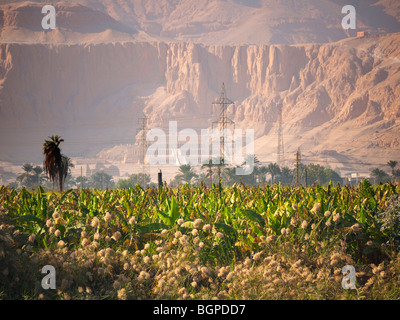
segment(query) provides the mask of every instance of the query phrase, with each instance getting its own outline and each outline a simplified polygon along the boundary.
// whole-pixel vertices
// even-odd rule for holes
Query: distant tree
[[[239,167],[225,167],[222,172],[222,177],[223,185],[227,186],[231,186],[235,183],[239,182],[240,180],[239,176],[236,173],[236,169]]]
[[[59,146],[64,140],[59,136],[58,135],[54,136],[50,136],[50,140],[45,140],[43,147],[43,153],[45,157],[43,166],[45,174],[49,177],[49,180],[54,183],[58,180],[59,190],[61,193],[63,189],[63,184],[66,177],[68,173],[68,167],[66,167],[66,163],[65,159],[63,160]]]
[[[200,172],[196,180],[196,184],[200,185],[202,183],[207,184],[208,182],[208,177],[207,173],[203,172]]]
[[[37,185],[38,186],[42,184],[42,183],[46,178],[43,174],[44,171],[42,167],[38,166],[36,166],[33,168],[34,176],[34,180]]]
[[[394,169],[393,175],[395,178],[399,178],[400,176],[400,169],[396,169],[395,171]]]
[[[130,188],[135,188],[136,185],[141,185],[143,188],[151,183],[151,179],[149,174],[137,173],[139,174],[132,174],[126,179],[120,179],[117,183],[117,188],[125,189]]]
[[[223,170],[227,165],[225,162],[224,158],[220,157],[215,157],[212,162],[213,166],[215,169],[215,173],[218,178],[218,182],[222,181],[221,180]]]
[[[19,185],[17,181],[14,181],[8,184],[8,188],[15,189],[15,190],[18,189]]]
[[[202,163],[201,170],[206,170],[207,173],[206,174],[209,180],[209,185],[211,188],[212,184],[213,168],[214,166],[212,162],[213,162],[211,158]]]
[[[77,183],[75,178],[69,173],[68,173],[64,181],[64,188],[68,189],[75,188]]]
[[[374,183],[376,184],[385,183],[390,181],[390,178],[388,174],[384,171],[378,168],[376,168],[371,171],[371,175],[374,179]]]
[[[85,188],[89,187],[89,179],[87,177],[83,176],[78,176],[75,180],[77,184],[78,184],[80,188]]]
[[[271,184],[274,184],[275,181],[274,180],[275,176],[279,175],[281,171],[279,165],[276,163],[271,163],[267,166],[268,172],[271,176]]]
[[[245,170],[244,172],[246,173],[246,168],[251,169],[253,170],[247,174],[239,176],[238,180],[244,184],[252,186],[255,186],[257,183],[257,178],[259,178],[260,172],[260,162],[255,154],[249,154],[245,156],[245,160],[242,162],[241,167]]]
[[[255,166],[259,166],[260,164],[260,162],[256,155],[252,154],[247,154],[244,161],[243,161],[241,165],[244,166],[242,165],[250,164],[250,163]]]
[[[342,179],[339,174],[335,171],[329,168],[326,168],[318,164],[314,164],[312,163],[304,167],[307,171],[307,184],[309,185],[314,184],[325,185],[327,184],[331,181],[335,183],[341,183]]]
[[[70,173],[71,175],[71,168],[74,168],[75,166],[72,162],[72,160],[68,157],[64,155],[62,155],[62,162],[63,166],[69,175]]]
[[[323,185],[326,179],[325,178],[325,168],[319,164],[315,164],[311,163],[305,167],[307,174],[307,184],[310,185],[314,184]]]
[[[43,173],[43,169],[39,166],[34,166],[31,164],[27,163],[22,166],[23,172],[23,173],[19,175],[16,179],[19,184],[23,187],[31,189],[37,188],[43,182],[45,178],[42,173]]]
[[[281,171],[277,179],[277,182],[281,182],[282,185],[288,185],[292,184],[294,175],[294,170],[292,170],[288,167],[283,167],[282,166]]]
[[[62,166],[64,171],[66,171],[63,184],[65,188],[72,188],[76,186],[76,182],[74,177],[73,177],[71,172],[71,168],[74,168],[75,166],[70,158],[64,155],[62,155]],[[58,177],[56,179],[58,182]]]
[[[149,186],[151,183],[151,178],[149,174],[142,173],[138,173],[136,174],[132,174],[130,177],[135,187],[137,184],[143,187],[143,188]]]
[[[337,172],[329,168],[326,168],[324,173],[324,177],[325,179],[324,184],[326,184],[330,182],[330,181],[336,183],[342,183],[343,181],[343,180]]]
[[[128,178],[129,179],[122,179],[118,180],[116,187],[119,189],[123,189],[134,188],[135,186],[135,185],[132,180]]]
[[[391,169],[392,176],[395,176],[394,172],[395,170],[396,165],[397,167],[398,162],[393,160],[391,160],[387,163]]]
[[[179,167],[178,175],[175,176],[177,182],[185,182],[189,183],[189,184],[193,182],[192,179],[196,179],[198,176],[198,174],[193,171],[193,167],[189,164],[184,164]]]
[[[264,184],[266,184],[267,179],[266,177],[268,173],[268,167],[266,166],[261,166],[257,168],[257,174],[259,179],[259,183]]]
[[[113,177],[103,171],[101,171],[94,173],[90,178],[90,184],[92,188],[103,190],[110,188],[114,186],[114,182],[112,181]]]
[[[22,166],[23,171],[16,179],[22,187],[30,188],[32,184],[33,180],[33,165],[28,163],[27,163]]]

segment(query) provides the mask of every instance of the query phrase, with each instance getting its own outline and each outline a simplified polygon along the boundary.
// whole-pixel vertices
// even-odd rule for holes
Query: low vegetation
[[[389,184],[374,186],[364,181],[356,187],[329,184],[325,187],[299,187],[278,185],[259,187],[235,185],[231,187],[182,186],[178,188],[143,189],[139,187],[101,191],[84,189],[67,191],[62,193],[46,192],[40,187],[35,191],[18,191],[4,187],[0,188],[0,294],[3,299],[399,299],[400,269],[398,216],[400,207],[399,188]],[[44,276],[40,271],[44,265],[53,265],[56,271],[56,289],[42,289],[41,282]],[[344,290],[341,284],[343,278],[342,269],[345,265],[354,265],[356,272],[356,289]]]

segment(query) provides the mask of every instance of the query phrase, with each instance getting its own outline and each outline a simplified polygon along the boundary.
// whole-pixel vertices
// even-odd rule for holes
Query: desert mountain
[[[234,120],[237,128],[254,128],[256,135],[255,152],[262,161],[276,161],[277,129],[278,112],[274,101],[283,102],[283,131],[286,157],[289,165],[299,147],[303,151],[304,159],[348,170],[367,170],[368,166],[384,166],[389,159],[398,159],[400,152],[400,33],[399,22],[399,5],[397,1],[354,1],[357,8],[357,27],[370,32],[370,37],[358,38],[341,28],[341,7],[350,1],[206,1],[85,1],[70,4],[65,2],[57,5],[57,30],[41,31],[41,3],[27,2],[5,3],[0,8],[1,41],[0,51],[0,160],[15,162],[42,161],[41,144],[50,134],[60,134],[65,140],[63,152],[73,157],[91,157],[106,158],[115,162],[124,161],[134,153],[128,145],[134,143],[140,117],[147,116],[149,128],[157,127],[168,130],[168,120],[177,120],[179,128],[208,128],[213,119],[211,104],[219,94],[222,81],[235,107],[229,110],[229,117]]]
[[[103,0],[82,0],[58,2],[54,3],[57,11],[57,32],[45,33],[40,28],[41,15],[40,8],[49,1],[37,1],[33,2],[4,0],[0,10],[5,18],[0,18],[0,25],[3,25],[1,38],[9,41],[62,42],[74,42],[115,41],[136,38],[154,38],[164,41],[182,41],[186,42],[219,45],[274,44],[321,43],[337,41],[350,36],[355,36],[357,31],[364,31],[392,33],[400,31],[400,3],[395,0],[280,0],[208,0],[204,1],[182,0],[123,0],[119,1]],[[353,5],[356,9],[357,30],[344,30],[341,25],[343,15],[342,8],[346,5]]]

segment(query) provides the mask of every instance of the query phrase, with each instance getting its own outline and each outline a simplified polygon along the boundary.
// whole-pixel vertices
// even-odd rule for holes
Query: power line
[[[220,131],[220,152],[221,162],[224,163],[226,155],[225,144],[225,138],[227,125],[231,125],[235,127],[234,121],[227,117],[227,109],[230,105],[234,105],[233,101],[232,101],[226,97],[225,86],[222,82],[220,97],[212,102],[212,110],[214,106],[219,106],[219,117],[218,121],[212,122],[212,127],[214,130],[214,125],[217,125]]]
[[[331,160],[325,159],[327,160],[315,159],[311,159],[303,156],[302,161],[305,162],[311,162],[309,161],[316,162],[331,163],[350,164],[360,165],[371,166],[375,165],[378,166],[385,166],[388,164],[378,163],[369,163],[358,161],[347,161]],[[271,155],[269,154],[257,153],[257,156],[262,155]]]

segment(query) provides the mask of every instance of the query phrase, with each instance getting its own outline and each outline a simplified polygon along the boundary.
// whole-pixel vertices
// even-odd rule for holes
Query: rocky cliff
[[[69,41],[57,41],[57,34],[46,33],[49,41],[18,42],[3,41],[0,46],[0,160],[17,161],[42,161],[41,146],[47,135],[58,134],[65,138],[63,152],[71,156],[93,156],[103,149],[134,142],[139,118],[145,116],[149,119],[149,128],[156,127],[167,129],[169,120],[177,120],[179,128],[208,128],[216,115],[211,112],[211,103],[219,94],[221,83],[224,81],[228,97],[235,102],[227,114],[236,124],[236,128],[254,128],[256,133],[256,153],[262,161],[276,161],[277,127],[278,112],[274,101],[283,102],[283,129],[286,157],[289,161],[294,159],[293,153],[300,147],[309,160],[330,159],[332,167],[363,162],[373,164],[384,164],[390,159],[397,159],[400,151],[399,125],[400,109],[400,34],[373,35],[363,38],[350,38],[331,43],[311,44],[291,44],[221,45],[147,39],[134,36],[136,31],[130,31],[112,17],[99,18],[91,11],[97,29],[83,28],[73,31],[61,18],[73,9],[60,10],[60,30],[55,30]],[[75,31],[88,35],[118,32],[126,38],[116,41],[74,41]],[[0,19],[6,36],[11,31],[13,20],[5,9]],[[122,160],[121,152],[114,156],[104,151],[108,158]]]
[[[138,118],[144,115],[148,117],[150,127],[167,127],[168,120],[177,120],[179,127],[205,128],[211,123],[211,102],[218,96],[221,83],[225,83],[227,94],[236,104],[229,116],[236,122],[236,127],[254,128],[264,156],[274,154],[276,145],[277,111],[273,99],[283,101],[284,134],[287,152],[292,153],[299,147],[309,151],[332,149],[357,157],[361,148],[363,155],[378,147],[386,148],[388,153],[399,151],[398,125],[400,113],[400,59],[400,34],[349,40],[331,44],[294,45],[212,46],[182,43],[136,42],[82,45],[0,44],[1,149],[3,158],[11,160],[17,152],[33,151],[38,145],[27,143],[26,148],[12,144],[13,136],[7,133],[18,127],[16,137],[25,136],[27,141],[41,142],[46,136],[57,132],[66,138],[65,149],[77,156],[88,150],[94,151],[109,145],[132,142],[138,126]]]

